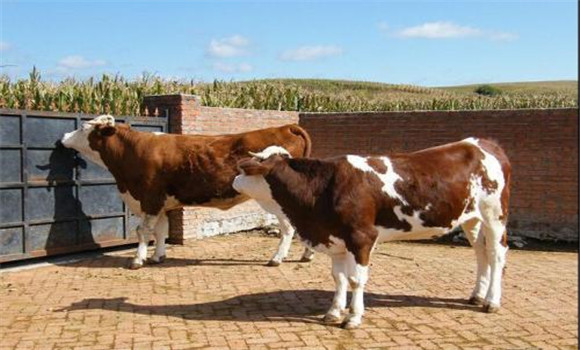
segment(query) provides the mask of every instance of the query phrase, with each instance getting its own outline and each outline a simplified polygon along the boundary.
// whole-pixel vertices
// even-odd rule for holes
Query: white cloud
[[[294,49],[283,51],[279,56],[280,59],[286,61],[305,61],[314,60],[326,57],[335,56],[339,55],[343,53],[343,49],[341,47],[330,45],[324,46],[320,45],[318,46],[304,46]]]
[[[0,41],[0,52],[8,51],[8,50],[12,48],[12,45],[9,43],[4,41]]]
[[[231,57],[241,56],[247,54],[247,48],[249,44],[249,40],[242,36],[237,34],[227,38],[217,39],[212,39],[207,49],[207,54],[212,57],[222,58]]]
[[[253,66],[247,63],[233,64],[221,62],[215,62],[213,65],[213,69],[224,73],[244,73],[249,72],[253,70]]]
[[[482,31],[478,29],[466,26],[462,26],[449,22],[443,22],[429,22],[417,26],[405,28],[397,32],[397,36],[407,38],[427,38],[431,39],[446,38],[457,38],[478,36],[482,35]]]
[[[103,60],[89,60],[79,55],[73,55],[62,58],[58,63],[58,67],[63,70],[79,69],[83,69],[101,66],[105,65],[107,63]]]
[[[485,38],[497,41],[510,41],[518,39],[519,35],[512,33],[484,30],[468,26],[464,26],[446,21],[438,21],[436,22],[429,22],[419,25],[402,29],[394,32],[395,36],[403,38],[419,38],[436,39],[459,38],[473,38],[477,37],[481,38]],[[379,30],[383,31],[387,31],[386,23],[382,22],[379,25]]]

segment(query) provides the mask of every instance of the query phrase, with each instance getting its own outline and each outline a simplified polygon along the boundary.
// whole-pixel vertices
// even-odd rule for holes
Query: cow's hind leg
[[[489,265],[485,248],[485,239],[481,229],[482,224],[480,219],[475,218],[461,225],[464,232],[475,252],[477,263],[476,283],[468,303],[475,305],[483,305],[486,294],[488,289],[490,277],[490,265]]]
[[[502,275],[505,264],[508,247],[505,243],[503,237],[505,233],[505,225],[499,220],[491,220],[483,224],[482,232],[485,236],[485,245],[486,253],[490,266],[490,281],[484,304],[486,312],[493,313],[499,310],[501,302],[502,286]]]
[[[165,241],[168,233],[169,227],[168,217],[166,213],[161,213],[154,229],[155,233],[156,242],[156,246],[154,254],[149,261],[154,264],[161,263],[165,260],[166,256],[166,248]]]
[[[146,259],[147,255],[147,247],[149,240],[150,234],[154,232],[155,226],[158,220],[158,215],[145,215],[142,219],[140,223],[137,228],[137,234],[139,242],[135,258],[131,262],[130,269],[138,269],[142,267]]]

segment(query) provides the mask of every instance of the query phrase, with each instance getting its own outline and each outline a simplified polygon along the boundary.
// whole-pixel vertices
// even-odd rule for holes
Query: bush
[[[480,85],[475,91],[476,94],[487,96],[497,96],[502,94],[502,92],[499,88],[489,85]]]

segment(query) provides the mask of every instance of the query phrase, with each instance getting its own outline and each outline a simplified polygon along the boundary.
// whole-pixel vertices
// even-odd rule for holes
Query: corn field
[[[199,95],[204,106],[316,112],[443,110],[470,110],[572,107],[578,107],[577,91],[556,91],[536,93],[508,93],[492,97],[481,96],[473,93],[456,93],[441,89],[434,89],[409,85],[392,85],[372,83],[342,82],[340,86],[335,83],[331,88],[324,88],[333,81],[312,81],[308,84],[302,84],[295,80],[268,80],[244,82],[227,82],[199,83],[192,81],[166,80],[146,73],[138,79],[130,80],[118,75],[103,75],[97,79],[78,80],[70,78],[58,82],[42,81],[39,71],[33,68],[27,79],[12,80],[5,76],[0,77],[0,108],[10,108],[97,114],[106,113],[117,115],[140,115],[144,114],[143,97],[148,95],[181,93]]]

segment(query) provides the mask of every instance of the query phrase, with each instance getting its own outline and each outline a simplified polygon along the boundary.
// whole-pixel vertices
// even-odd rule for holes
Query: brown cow
[[[295,124],[231,135],[202,136],[139,132],[123,124],[116,123],[112,116],[104,115],[84,123],[80,129],[66,134],[62,138],[63,145],[74,149],[90,160],[108,169],[114,177],[123,200],[131,211],[142,219],[137,229],[139,245],[136,255],[131,264],[132,269],[141,267],[146,259],[148,236],[154,232],[156,239],[156,248],[150,262],[159,263],[165,259],[165,241],[168,231],[167,211],[186,205],[206,206],[227,209],[248,199],[234,190],[231,185],[237,173],[236,163],[250,152],[257,152],[275,144],[288,150],[292,156],[301,157],[310,155],[311,142],[307,133]],[[282,236],[279,246],[269,265],[279,265],[288,253],[294,230],[284,217],[279,218]],[[312,251],[305,250],[302,261],[309,261],[312,257]]]
[[[456,226],[461,226],[475,250],[477,259],[477,280],[469,302],[484,305],[487,312],[497,311],[500,305],[502,269],[505,263],[507,249],[506,238],[510,177],[510,164],[502,149],[493,142],[482,139],[469,138],[462,141],[407,154],[365,157],[350,155],[323,160],[309,159],[291,159],[284,155],[258,154],[239,163],[241,173],[234,181],[233,188],[282,211],[294,226],[305,246],[331,255],[333,276],[336,283],[336,293],[331,307],[324,318],[328,322],[338,322],[346,305],[347,284],[353,289],[350,311],[342,325],[347,328],[360,326],[364,310],[363,292],[368,276],[368,269],[371,252],[377,243],[396,240],[426,239],[443,235]]]

